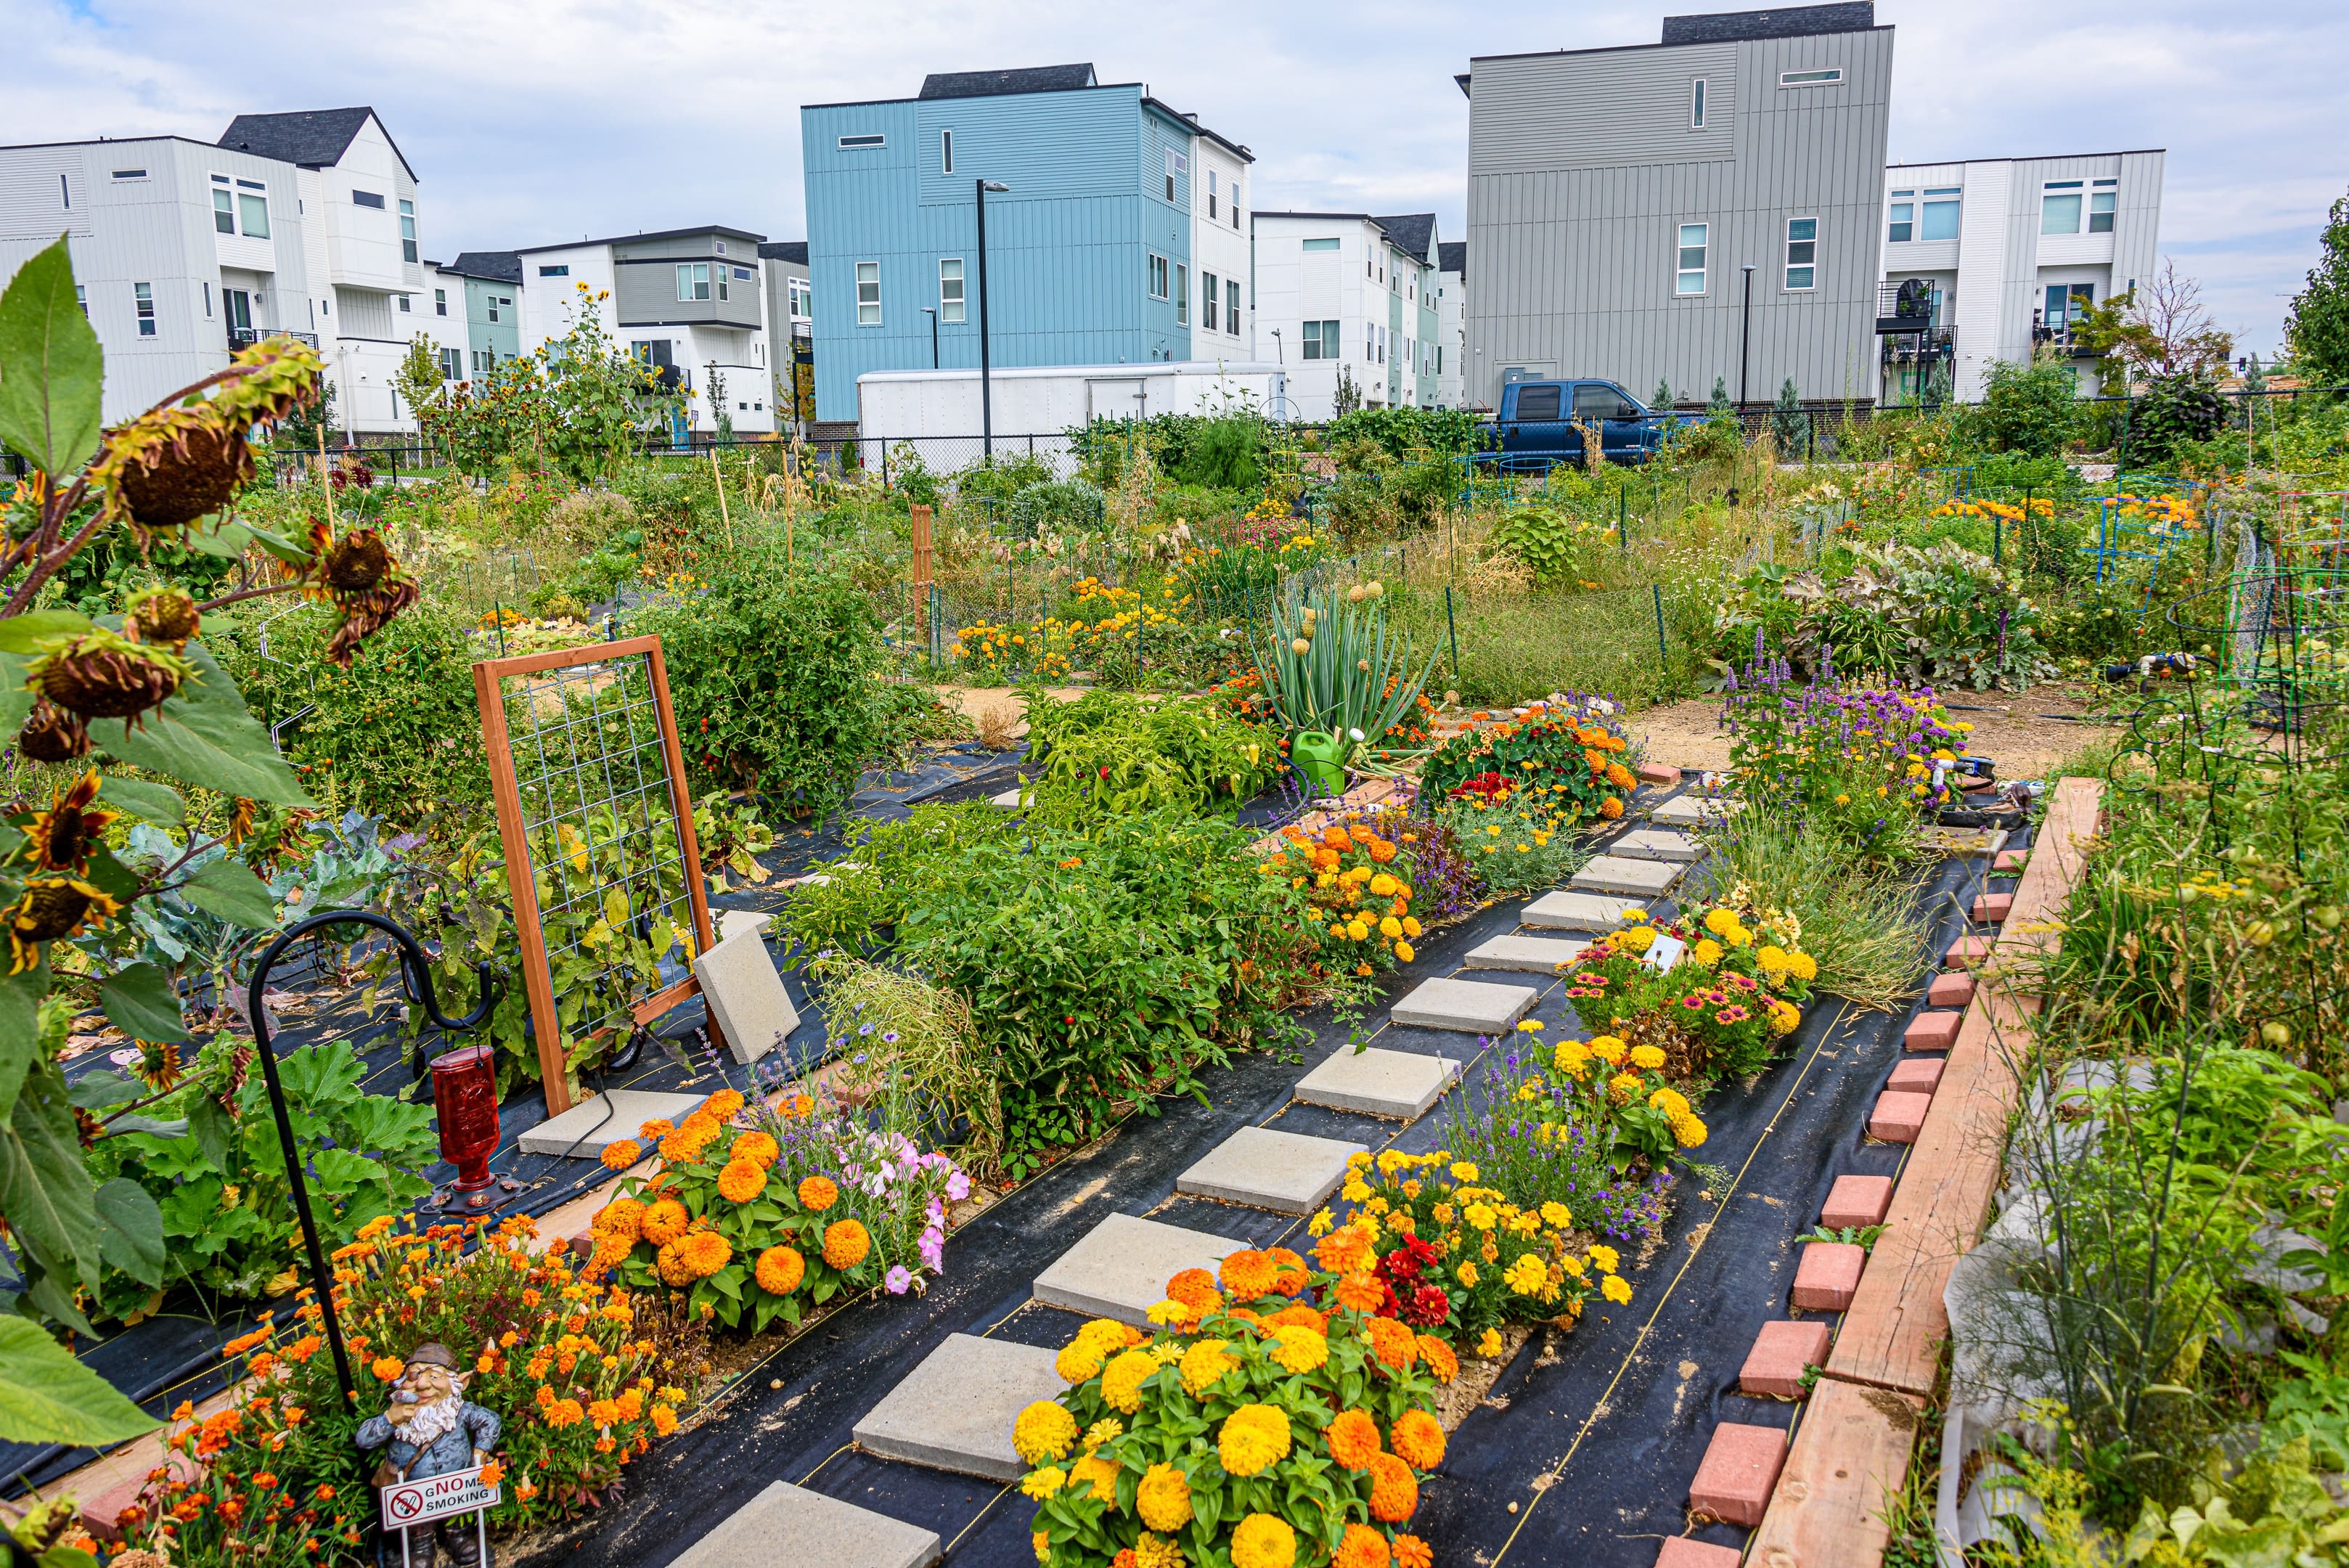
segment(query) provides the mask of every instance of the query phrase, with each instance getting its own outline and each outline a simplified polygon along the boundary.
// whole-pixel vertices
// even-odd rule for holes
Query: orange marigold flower
[[[1375,1357],[1382,1364],[1398,1371],[1406,1370],[1415,1363],[1418,1349],[1415,1337],[1408,1328],[1392,1319],[1374,1317],[1368,1320],[1366,1326]]]
[[[647,1141],[657,1142],[676,1130],[676,1124],[666,1118],[657,1118],[641,1123],[638,1137]]]
[[[731,1159],[719,1172],[718,1186],[720,1195],[737,1204],[750,1202],[762,1194],[766,1184],[766,1174],[763,1168],[748,1160]]]
[[[673,1199],[664,1198],[655,1202],[646,1210],[641,1222],[641,1238],[657,1246],[665,1245],[685,1233],[691,1218],[683,1204]]]
[[[1341,1277],[1336,1288],[1336,1295],[1340,1305],[1361,1313],[1374,1313],[1385,1301],[1385,1291],[1374,1275],[1366,1271],[1357,1271]]]
[[[1383,839],[1373,839],[1369,847],[1370,857],[1376,863],[1382,865],[1392,862],[1396,857],[1399,848],[1393,842]]]
[[[1315,1244],[1315,1258],[1320,1268],[1327,1272],[1346,1274],[1370,1267],[1373,1261],[1371,1241],[1356,1227],[1350,1224],[1333,1231]]]
[[[776,1140],[764,1131],[751,1131],[737,1138],[730,1151],[730,1159],[737,1161],[747,1160],[763,1168],[771,1167],[779,1158],[780,1150]]]
[[[600,1157],[601,1162],[605,1168],[616,1170],[623,1170],[636,1163],[642,1157],[641,1146],[635,1140],[623,1138],[606,1146]]]
[[[1431,1334],[1420,1334],[1416,1342],[1420,1354],[1440,1382],[1448,1384],[1456,1377],[1459,1367],[1458,1358],[1451,1346],[1442,1339]]]
[[[871,1237],[862,1223],[853,1219],[835,1222],[825,1229],[823,1241],[824,1260],[831,1267],[843,1272],[854,1268],[865,1259],[871,1249]]]
[[[1330,1424],[1325,1434],[1332,1459],[1346,1469],[1358,1471],[1369,1469],[1372,1459],[1381,1452],[1381,1441],[1375,1420],[1364,1409],[1350,1408],[1340,1413]]]
[[[1338,1550],[1331,1560],[1331,1568],[1389,1568],[1390,1550],[1385,1537],[1375,1530],[1359,1523],[1348,1523]]]
[[[1419,1470],[1431,1470],[1440,1464],[1445,1452],[1445,1435],[1437,1420],[1424,1410],[1411,1409],[1397,1417],[1389,1436],[1394,1453]]]
[[[1610,795],[1604,798],[1598,808],[1599,814],[1603,819],[1611,820],[1619,818],[1622,815],[1624,808],[1622,801],[1616,796]]]
[[[1276,1271],[1271,1288],[1274,1293],[1292,1298],[1300,1293],[1309,1282],[1305,1261],[1299,1254],[1285,1247],[1275,1247],[1268,1252]]]
[[[1272,1331],[1286,1326],[1303,1326],[1326,1334],[1329,1322],[1325,1314],[1304,1303],[1293,1303],[1273,1314],[1265,1320],[1265,1326]]]
[[[554,1399],[544,1407],[543,1417],[544,1423],[551,1428],[561,1428],[578,1424],[585,1418],[585,1412],[578,1400],[568,1398]]]
[[[1433,1568],[1433,1557],[1432,1550],[1425,1542],[1413,1534],[1397,1534],[1392,1543],[1393,1561],[1397,1568]]]
[[[1277,1271],[1273,1260],[1265,1252],[1250,1249],[1242,1249],[1226,1256],[1219,1266],[1218,1278],[1224,1289],[1234,1300],[1253,1301],[1270,1293]]]
[[[673,1241],[659,1247],[655,1262],[656,1270],[665,1283],[680,1288],[691,1284],[697,1277],[680,1250],[678,1241]],[[561,1365],[560,1370],[568,1372],[569,1365]],[[569,1362],[572,1358],[565,1356],[560,1362]]]
[[[731,1243],[715,1231],[697,1231],[681,1237],[675,1244],[686,1267],[695,1279],[706,1278],[716,1273],[731,1261],[733,1251]]]
[[[678,1427],[678,1417],[674,1409],[667,1404],[657,1404],[652,1407],[650,1414],[655,1431],[659,1436],[665,1438],[673,1434]]]
[[[1188,1268],[1178,1272],[1168,1281],[1167,1296],[1189,1306],[1204,1308],[1207,1303],[1217,1299],[1216,1277],[1204,1268]]]
[[[798,1200],[803,1208],[813,1212],[821,1212],[830,1209],[838,1199],[837,1186],[828,1179],[819,1176],[812,1176],[801,1181],[797,1189]]]
[[[697,1111],[697,1115],[704,1113],[720,1119],[731,1116],[741,1108],[745,1102],[745,1096],[739,1091],[729,1087],[713,1092]]]
[[[760,1287],[775,1295],[788,1295],[804,1278],[804,1259],[796,1249],[786,1245],[768,1248],[760,1254],[755,1266],[754,1277]]]
[[[1371,1457],[1369,1467],[1373,1483],[1369,1505],[1372,1518],[1383,1522],[1397,1523],[1407,1520],[1415,1511],[1418,1500],[1417,1480],[1409,1464],[1393,1455],[1381,1453]]]

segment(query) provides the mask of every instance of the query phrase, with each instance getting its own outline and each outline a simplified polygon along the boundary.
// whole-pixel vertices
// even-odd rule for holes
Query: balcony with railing
[[[2045,320],[2043,312],[2033,311],[2033,338],[2035,348],[2052,351],[2059,356],[2075,359],[2089,359],[2102,357],[2104,350],[2087,341],[2077,323],[2065,319],[2052,324]]]
[[[231,327],[226,329],[227,347],[232,353],[277,337],[290,337],[316,351],[320,347],[320,339],[316,334],[278,329]]]
[[[1885,337],[1930,333],[1940,323],[1943,330],[1954,311],[1954,296],[1930,280],[1914,278],[1895,282],[1878,283],[1876,332]]]

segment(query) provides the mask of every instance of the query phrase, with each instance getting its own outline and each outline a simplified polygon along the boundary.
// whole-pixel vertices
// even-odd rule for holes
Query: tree
[[[1771,423],[1774,441],[1782,460],[1805,449],[1807,424],[1800,407],[1800,397],[1796,382],[1790,375],[1783,382],[1772,408]]]
[[[1731,413],[1732,408],[1724,376],[1717,376],[1707,406],[1708,417],[1716,417]]]
[[[2042,458],[2058,454],[2077,430],[2079,410],[2075,399],[2076,380],[2069,366],[2059,361],[2042,360],[2027,365],[2001,360],[1992,364],[1980,407],[1971,412],[1973,434],[1989,449]]]
[[[1333,410],[1335,417],[1341,418],[1359,410],[1362,405],[1361,392],[1351,379],[1349,367],[1341,362],[1338,375]]]
[[[395,387],[423,431],[427,410],[437,404],[445,393],[437,350],[427,336],[419,332],[411,341],[393,377]]]
[[[1658,410],[1669,410],[1673,406],[1674,397],[1668,378],[1661,377],[1651,401],[1651,407]]]
[[[2320,263],[2307,274],[2307,287],[2293,299],[2286,326],[2287,342],[2304,376],[2324,386],[2349,385],[2349,195],[2331,206],[2328,223],[2320,238]]]
[[[2199,282],[2178,273],[2173,259],[2165,258],[2159,271],[2139,290],[2130,292],[2131,304],[2120,327],[2111,334],[2110,345],[2132,371],[2141,377],[2207,374],[2224,368],[2233,354],[2233,336],[2216,326],[2201,299]]]

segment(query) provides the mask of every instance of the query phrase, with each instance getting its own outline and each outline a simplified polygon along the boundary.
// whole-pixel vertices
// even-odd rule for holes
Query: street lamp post
[[[985,195],[990,192],[1006,192],[1010,188],[1004,182],[975,179],[975,201],[977,220],[978,275],[981,358],[983,454],[991,460],[992,449],[991,410],[991,357],[988,319],[988,259],[985,222]]]
[[[1739,387],[1739,410],[1742,415],[1748,401],[1748,380],[1750,367],[1751,292],[1754,265],[1746,263],[1742,269],[1744,276],[1744,298],[1741,337],[1741,372]]]
[[[931,307],[922,307],[922,313],[931,317],[931,333],[933,340],[933,370],[940,369],[937,309]]]

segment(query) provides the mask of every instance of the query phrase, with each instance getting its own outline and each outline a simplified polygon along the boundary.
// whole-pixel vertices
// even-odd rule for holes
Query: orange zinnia
[[[1327,1427],[1325,1434],[1332,1459],[1340,1465],[1356,1471],[1367,1469],[1381,1450],[1380,1435],[1374,1419],[1365,1411],[1357,1408],[1341,1411]]]

